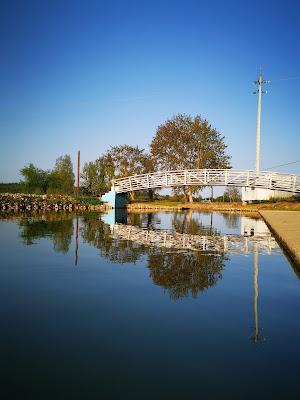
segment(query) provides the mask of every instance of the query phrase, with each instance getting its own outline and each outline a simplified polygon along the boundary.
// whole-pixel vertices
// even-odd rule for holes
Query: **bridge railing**
[[[163,188],[181,186],[191,186],[195,185],[204,186],[228,186],[247,187],[260,188],[285,191],[289,192],[300,193],[300,176],[267,171],[262,171],[258,173],[253,170],[214,169],[194,169],[192,170],[185,170],[163,171],[146,174],[131,176],[114,180],[113,183],[114,190],[118,193],[157,188]]]

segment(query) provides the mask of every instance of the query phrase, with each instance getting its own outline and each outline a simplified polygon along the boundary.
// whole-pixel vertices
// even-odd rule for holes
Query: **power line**
[[[295,80],[300,79],[300,76],[294,76],[296,77],[291,77],[283,78],[272,80],[272,82],[281,81],[291,80]]]
[[[266,170],[272,169],[284,166],[293,164],[298,163],[300,162],[300,160],[297,160],[295,161],[283,164],[272,166],[273,167],[263,168]]]

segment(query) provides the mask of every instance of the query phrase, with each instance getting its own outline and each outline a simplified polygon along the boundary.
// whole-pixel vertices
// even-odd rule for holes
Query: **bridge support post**
[[[106,193],[105,195],[101,196],[101,201],[108,203],[111,207],[111,208],[115,209],[122,208],[126,208],[128,201],[127,193],[118,193],[114,190],[113,189]]]

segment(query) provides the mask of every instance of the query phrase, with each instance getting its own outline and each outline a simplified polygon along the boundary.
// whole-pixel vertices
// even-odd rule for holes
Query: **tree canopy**
[[[75,178],[73,171],[73,166],[70,155],[64,155],[57,158],[54,168],[50,175],[50,183],[49,185],[53,192],[73,193],[74,188]]]
[[[24,182],[23,182],[25,190],[30,193],[73,193],[74,185],[74,178],[73,167],[71,159],[69,155],[65,155],[57,158],[53,171],[43,170],[35,166],[31,163],[20,170],[20,172],[24,179]]]
[[[115,178],[122,178],[130,175],[141,174],[153,171],[153,165],[151,157],[143,149],[136,146],[125,145],[113,146],[101,156],[93,162],[89,162],[84,165],[83,172],[81,176],[83,180],[83,185],[87,192],[104,192],[110,189],[111,181]]]
[[[130,175],[141,174],[153,171],[153,166],[151,158],[148,154],[146,154],[144,149],[140,148],[137,146],[132,146],[124,144],[126,145],[113,146],[106,152],[105,156],[108,162],[110,161],[114,171],[114,178],[120,178],[125,177]]]
[[[110,182],[113,177],[113,170],[110,165],[107,159],[103,155],[97,159],[84,164],[83,171],[81,175],[83,186],[88,193],[103,192],[101,193],[108,191],[110,188]]]
[[[25,190],[31,193],[46,193],[49,185],[49,171],[45,171],[36,167],[31,163],[30,164],[24,167],[20,170],[20,172],[24,179],[24,184]]]
[[[154,162],[158,169],[183,169],[206,168],[230,168],[230,156],[226,154],[226,150],[227,146],[224,141],[224,137],[214,128],[209,123],[206,119],[202,120],[200,116],[193,118],[189,115],[179,114],[159,126],[153,139],[150,145],[151,153]]]
[[[164,169],[173,170],[175,169],[230,168],[230,156],[226,154],[226,150],[227,146],[224,141],[224,137],[205,119],[201,119],[201,116],[191,117],[190,115],[178,114],[159,126],[153,139],[150,145],[151,155],[154,163],[157,169]],[[188,189],[190,202],[192,199],[192,192],[200,188],[191,187],[187,188],[183,188],[184,194]]]

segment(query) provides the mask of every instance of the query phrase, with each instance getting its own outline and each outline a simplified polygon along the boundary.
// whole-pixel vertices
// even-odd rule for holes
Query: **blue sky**
[[[252,83],[261,68],[265,78],[272,80],[262,101],[262,130],[261,167],[266,168],[300,159],[299,118],[300,104],[300,4],[296,1],[175,1],[52,1],[0,1],[0,25],[1,58],[0,63],[0,182],[19,181],[19,169],[30,162],[42,168],[52,168],[57,157],[68,152],[75,163],[77,149],[81,150],[82,162],[94,160],[111,145],[129,143],[147,148],[159,124],[178,113],[199,114],[209,120],[225,137],[234,168],[254,168],[257,97],[251,94],[255,88]],[[275,169],[284,172],[300,173],[300,163]]]

